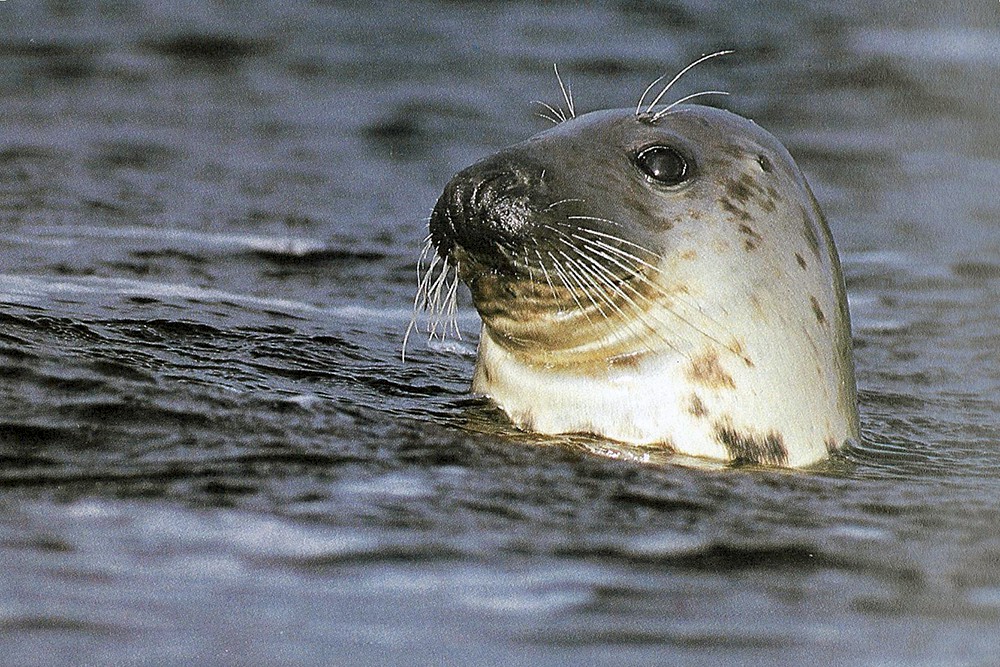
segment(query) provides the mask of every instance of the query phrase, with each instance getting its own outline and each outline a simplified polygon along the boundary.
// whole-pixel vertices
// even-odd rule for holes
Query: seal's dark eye
[[[690,166],[684,156],[675,149],[667,146],[658,145],[649,147],[641,151],[636,157],[636,162],[641,171],[651,179],[660,184],[668,186],[677,186],[690,178]]]

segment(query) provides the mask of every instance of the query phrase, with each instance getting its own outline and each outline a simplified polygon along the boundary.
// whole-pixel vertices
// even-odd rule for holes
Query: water
[[[1000,4],[985,2],[774,2],[460,3],[49,1],[0,2],[0,483],[0,647],[9,665],[684,664],[992,665],[1000,648],[1000,404],[1000,208],[995,191],[1000,177]],[[738,49],[691,72],[679,93],[721,87],[734,93],[717,104],[755,119],[782,139],[810,178],[842,251],[853,316],[864,444],[812,472],[757,470],[596,457],[599,441],[518,435],[492,407],[467,395],[478,321],[465,303],[462,340],[434,346],[415,338],[405,364],[399,359],[425,220],[442,186],[459,167],[545,127],[531,100],[559,101],[552,62],[572,84],[579,110],[632,105],[648,82],[720,47]]]

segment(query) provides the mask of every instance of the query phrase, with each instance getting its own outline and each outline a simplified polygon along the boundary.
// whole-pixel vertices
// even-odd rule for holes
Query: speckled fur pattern
[[[662,113],[609,110],[577,116],[460,172],[446,188],[431,220],[431,237],[437,253],[458,266],[484,322],[472,389],[496,402],[519,427],[544,433],[580,432],[737,463],[801,467],[816,462],[859,435],[849,318],[841,270],[829,229],[804,177],[780,142],[752,122],[720,109],[682,104]],[[665,187],[645,176],[635,165],[636,155],[650,145],[667,145],[687,157],[691,176],[677,187]]]

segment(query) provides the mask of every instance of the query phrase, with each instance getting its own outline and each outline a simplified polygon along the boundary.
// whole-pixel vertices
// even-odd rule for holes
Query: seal
[[[657,107],[661,93],[651,105],[581,114],[560,113],[555,126],[464,169],[446,185],[430,216],[427,249],[439,271],[426,273],[421,291],[451,305],[459,279],[467,285],[483,323],[471,391],[491,398],[519,428],[545,434],[578,433],[741,464],[799,467],[817,462],[859,435],[849,313],[839,259],[827,223],[805,178],[779,140],[752,122],[719,108],[680,103]]]

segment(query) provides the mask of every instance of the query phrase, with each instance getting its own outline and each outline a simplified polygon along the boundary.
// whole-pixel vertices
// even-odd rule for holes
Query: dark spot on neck
[[[693,416],[699,418],[707,416],[708,412],[703,402],[697,394],[691,394],[689,401],[688,412]]]
[[[752,194],[751,190],[745,182],[741,178],[741,181],[729,180],[726,186],[726,192],[728,196],[742,203],[746,203],[751,198]]]
[[[748,225],[744,224],[739,224],[739,231],[747,237],[744,241],[744,246],[745,250],[750,251],[755,250],[762,239],[760,235]]]
[[[718,201],[723,210],[738,219],[748,221],[752,219],[752,218],[749,212],[735,205],[731,200],[726,197],[720,197]]]
[[[810,296],[810,302],[815,316],[817,320],[820,324],[824,324],[826,322],[826,318],[824,313],[820,306],[819,302],[815,296]]]
[[[730,423],[716,424],[716,439],[725,447],[733,465],[787,465],[788,454],[782,437],[778,432],[773,431],[765,435],[761,435],[748,430],[738,430]]]
[[[808,211],[802,207],[803,235],[813,253],[817,258],[821,258],[822,254],[820,245],[820,241],[814,226],[813,220]]]
[[[717,390],[726,389],[734,389],[736,385],[733,379],[722,367],[719,361],[717,351],[709,349],[696,357],[690,363],[687,374],[690,379],[706,387]]]

